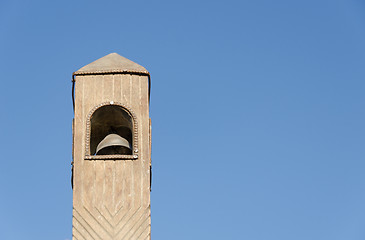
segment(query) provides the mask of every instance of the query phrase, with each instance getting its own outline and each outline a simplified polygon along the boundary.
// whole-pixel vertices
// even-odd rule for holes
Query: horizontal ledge
[[[138,155],[87,155],[86,157],[85,155],[85,160],[134,160],[138,159]]]
[[[74,71],[73,76],[77,76],[94,75],[102,75],[119,74],[129,74],[134,75],[147,76],[149,77],[150,75],[148,71],[142,71],[124,70],[103,70],[101,71],[83,72],[75,72]]]

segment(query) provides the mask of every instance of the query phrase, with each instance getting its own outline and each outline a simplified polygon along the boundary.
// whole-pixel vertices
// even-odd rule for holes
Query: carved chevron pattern
[[[113,214],[104,206],[100,209],[96,208],[89,209],[85,207],[73,208],[73,240],[119,240],[150,239],[150,206],[137,207],[126,209],[121,208]]]

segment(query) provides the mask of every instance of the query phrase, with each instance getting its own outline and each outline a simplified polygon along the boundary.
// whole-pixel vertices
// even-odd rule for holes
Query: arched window
[[[85,159],[105,159],[103,160],[112,159],[134,159],[138,158],[137,135],[137,128],[136,119],[132,111],[125,106],[118,103],[111,102],[107,103],[104,103],[94,108],[90,113],[88,117],[87,124],[86,149],[86,154]]]

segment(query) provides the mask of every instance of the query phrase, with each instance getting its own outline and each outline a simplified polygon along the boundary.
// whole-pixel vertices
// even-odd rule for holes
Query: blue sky
[[[364,68],[365,56],[365,3],[359,0],[255,1],[63,1],[45,1],[3,0],[0,4],[0,61],[1,77],[0,100],[2,104],[0,139],[1,160],[0,239],[45,239],[71,239],[72,219],[72,194],[70,182],[72,101],[71,96],[71,75],[75,70],[113,51],[146,67],[152,75],[152,85],[150,113],[153,125],[152,239],[160,240],[215,239],[280,240],[365,240],[365,126]]]

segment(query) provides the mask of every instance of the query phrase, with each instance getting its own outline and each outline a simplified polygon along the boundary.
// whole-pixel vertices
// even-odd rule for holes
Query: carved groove
[[[141,208],[143,207],[124,209],[126,212],[120,210],[113,216],[104,205],[101,209],[96,208],[91,211],[85,207],[80,211],[74,209],[74,218],[77,224],[74,224],[74,240],[81,238],[85,240],[96,240],[119,239],[140,239],[146,232],[150,227],[149,218],[150,220],[150,210],[148,206]],[[94,227],[99,227],[104,232],[97,233]],[[86,237],[82,232],[88,233],[89,237]]]
[[[121,209],[123,209],[123,206],[121,206],[117,211],[116,210],[114,215],[113,216],[114,219],[114,216],[118,215]],[[112,215],[112,214],[111,213],[111,215]]]
[[[142,214],[138,217],[138,215],[134,215],[136,216],[136,218],[132,219],[135,222],[133,226],[129,227],[123,235],[124,236],[120,239],[124,239],[127,236],[132,233],[133,235],[136,230],[133,230],[136,226],[138,231],[138,226],[141,224],[137,225],[136,224],[142,219],[144,219],[142,218],[146,215],[146,211],[148,215],[149,209],[147,209],[139,214]],[[117,236],[118,236],[124,232],[122,231],[120,232],[119,232]],[[134,220],[137,218],[139,218],[137,219],[139,220]],[[144,222],[143,220],[142,225]]]
[[[144,233],[145,233],[147,229],[148,231],[151,225],[149,224],[147,224],[147,225],[144,229],[140,234],[140,235],[137,236],[137,239],[141,239],[140,238],[143,234]],[[147,239],[149,235],[150,234],[147,234]]]
[[[150,221],[149,221],[151,216],[150,215],[149,213],[148,215],[144,221],[143,221],[135,232],[136,233],[138,233],[139,230],[142,229],[141,233],[139,234],[137,238],[139,238],[145,231],[147,229],[152,225],[150,225]],[[144,225],[146,225],[146,227],[144,228],[141,227]]]
[[[110,211],[105,205],[104,208],[105,208],[107,213],[111,219],[113,219],[115,215],[113,216]]]
[[[132,239],[132,238],[137,232],[146,222],[149,218],[150,217],[149,215],[143,219],[144,214],[143,214],[138,221],[135,222],[135,223],[128,232],[124,235],[122,239],[126,238],[124,237],[130,234],[128,233],[132,233],[132,235],[127,239]],[[139,227],[133,231],[131,230],[136,227],[135,226]],[[139,222],[140,222],[137,226],[136,224]],[[142,222],[139,221],[141,220],[142,218]]]
[[[110,232],[110,231],[107,230],[103,224],[99,221],[98,220],[84,205],[85,212],[89,214],[92,219],[94,219],[95,222],[99,224],[99,225],[104,231],[105,232],[111,237],[113,237]]]
[[[125,222],[121,228],[116,234],[116,235],[120,235],[119,234],[127,224],[127,222],[128,224],[130,220],[133,219],[134,216],[139,212],[141,208],[138,208],[138,210],[134,212],[130,218],[126,221]]]
[[[123,221],[126,216],[128,216],[128,215],[132,209],[130,207],[124,215],[121,216],[123,216],[118,222],[116,225],[119,226],[119,224]],[[138,208],[135,213],[138,211],[139,211],[140,208]]]
[[[97,212],[98,212],[101,217],[103,217],[104,220],[109,224],[110,228],[112,228],[113,230],[114,227],[112,223],[110,223],[110,221],[103,215],[99,209],[95,208]]]
[[[74,227],[74,231],[75,229],[74,234],[77,233],[76,234],[78,233],[82,238],[82,239],[86,240],[86,239],[78,229]],[[74,235],[73,236],[73,240],[79,240],[78,237],[77,237]]]
[[[76,222],[77,221],[80,226],[83,227],[83,228],[88,234],[92,239],[96,240],[97,239],[93,237],[89,231],[88,231],[87,227],[90,229],[94,232],[95,235],[99,237],[99,238],[100,240],[100,236],[99,236],[98,235],[91,227],[87,221],[83,218],[79,212],[75,210],[75,212],[85,223],[88,226],[86,227],[85,225],[81,223],[81,222],[76,215],[76,214],[74,214],[74,218]],[[81,233],[75,226],[73,227]]]
[[[125,233],[121,239],[123,239],[132,232],[132,236],[134,235],[135,231],[132,231],[138,222],[140,222],[141,218],[142,220],[143,215],[141,215],[139,219],[136,221],[135,222],[132,226],[132,227],[128,229],[126,233]]]

